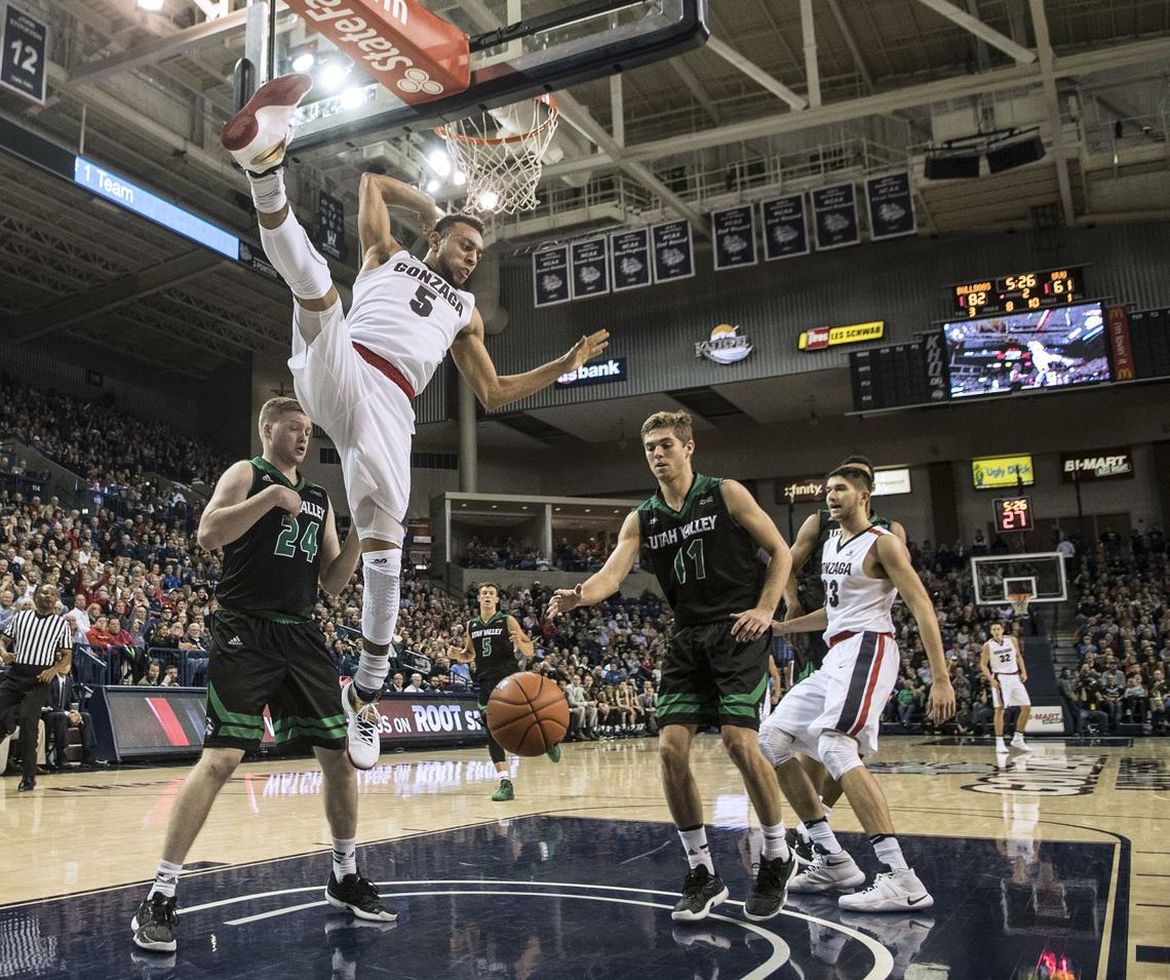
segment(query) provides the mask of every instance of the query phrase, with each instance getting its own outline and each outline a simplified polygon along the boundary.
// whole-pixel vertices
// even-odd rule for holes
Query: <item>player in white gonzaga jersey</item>
[[[284,189],[283,164],[295,108],[313,85],[309,75],[282,76],[264,84],[223,129],[222,142],[248,176],[265,253],[295,295],[290,366],[298,401],[333,440],[339,453],[352,519],[361,540],[363,576],[362,651],[353,683],[343,691],[350,759],[360,769],[375,765],[379,752],[377,701],[388,671],[388,653],[398,614],[404,523],[409,502],[410,452],[415,419],[412,405],[450,349],[457,366],[485,407],[494,408],[538,391],[601,352],[608,345],[606,330],[581,338],[563,357],[523,374],[499,377],[484,344],[484,324],[471,293],[462,289],[483,252],[482,223],[468,215],[441,215],[430,196],[393,178],[366,173],[361,176],[358,226],[363,263],[354,286],[351,310],[346,317],[326,263],[292,215]],[[393,204],[414,211],[427,235],[428,253],[422,261],[413,257],[392,235],[389,208]]]
[[[806,826],[815,848],[810,866],[790,882],[790,892],[828,892],[862,885],[866,876],[836,840],[813,784],[794,755],[798,751],[818,760],[841,785],[883,868],[868,889],[838,898],[843,910],[874,912],[925,909],[934,901],[907,862],[898,843],[884,794],[860,758],[876,752],[880,715],[896,680],[900,661],[890,610],[899,593],[915,617],[933,676],[927,713],[938,724],[952,716],[955,704],[933,605],[911,564],[906,546],[885,528],[871,525],[867,506],[874,482],[869,471],[848,464],[830,473],[825,486],[830,517],[838,524],[826,540],[820,558],[826,605],[818,611],[772,626],[783,634],[823,629],[828,651],[821,668],[796,685],[759,729],[761,748],[777,771],[782,790]]]
[[[1019,707],[1019,712],[1010,746],[1020,751],[1029,751],[1023,735],[1030,715],[1031,702],[1025,687],[1027,670],[1018,641],[1014,636],[1005,636],[1003,623],[995,622],[990,627],[991,639],[982,646],[979,668],[991,686],[993,702],[993,722],[996,739],[996,752],[1002,754],[1008,752],[1004,740],[1004,712],[1006,707]]]

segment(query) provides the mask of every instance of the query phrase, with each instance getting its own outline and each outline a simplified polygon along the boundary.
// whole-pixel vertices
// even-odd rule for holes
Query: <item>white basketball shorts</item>
[[[826,730],[836,730],[856,738],[862,757],[876,754],[881,714],[897,679],[899,660],[898,647],[891,636],[867,631],[839,641],[827,653],[821,668],[799,683],[785,695],[763,726],[775,727],[792,735],[803,753],[819,759],[817,744],[821,733]]]
[[[361,539],[374,538],[402,545],[410,492],[410,464],[414,417],[413,405],[404,391],[360,356],[351,343],[340,301],[328,310],[320,313],[305,310],[298,302],[294,304],[292,356],[287,363],[293,375],[296,396],[312,420],[329,434],[339,453],[352,520]],[[300,327],[311,330],[319,324],[320,331],[310,345],[305,343]]]
[[[998,673],[994,675],[999,684],[999,691],[992,685],[993,707],[1016,707],[1031,706],[1030,698],[1019,675],[1015,674]],[[1002,692],[1002,704],[1000,696]]]

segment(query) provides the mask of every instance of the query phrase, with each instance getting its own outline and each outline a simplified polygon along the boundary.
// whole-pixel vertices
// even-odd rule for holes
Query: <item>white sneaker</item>
[[[849,854],[843,851],[836,854],[830,854],[814,849],[813,859],[803,871],[792,879],[789,884],[789,891],[796,893],[817,893],[835,890],[843,890],[863,884],[866,877]]]
[[[352,683],[342,690],[342,705],[347,721],[347,753],[353,766],[358,769],[367,770],[376,765],[380,754],[380,714],[375,703],[359,702],[360,707],[354,704],[355,695],[351,695]]]
[[[1010,747],[1022,752],[1029,752],[1030,750],[1025,741],[1023,734],[1017,731],[1013,736],[1010,743]]]
[[[927,909],[933,905],[933,898],[922,884],[912,869],[878,873],[870,887],[860,892],[841,896],[837,902],[841,909],[858,912],[885,912]]]
[[[242,168],[253,173],[261,173],[282,164],[291,134],[293,115],[298,104],[312,88],[312,77],[306,74],[290,74],[273,79],[260,87],[244,107],[226,123],[221,135],[221,142]]]

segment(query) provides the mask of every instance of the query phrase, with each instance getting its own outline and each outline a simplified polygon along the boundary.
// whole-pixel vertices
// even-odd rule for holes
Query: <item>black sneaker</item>
[[[750,896],[744,907],[745,917],[752,921],[766,921],[776,916],[781,911],[787,896],[788,883],[797,869],[797,860],[793,851],[788,860],[762,858],[759,871]]]
[[[672,919],[676,921],[698,921],[704,919],[712,909],[727,899],[730,894],[717,873],[713,875],[703,864],[690,870],[686,876],[680,900],[676,904],[672,912]]]
[[[790,849],[796,854],[798,864],[803,866],[811,863],[814,854],[813,845],[811,839],[802,835],[796,827],[786,829],[785,839]]]
[[[373,882],[355,873],[345,874],[340,883],[332,872],[324,894],[329,904],[339,908],[345,908],[360,918],[373,921],[396,922],[397,912],[383,903]]]
[[[177,947],[174,931],[177,914],[175,897],[168,897],[157,894],[143,900],[131,922],[134,943],[140,948],[149,951],[170,953],[175,951]]]

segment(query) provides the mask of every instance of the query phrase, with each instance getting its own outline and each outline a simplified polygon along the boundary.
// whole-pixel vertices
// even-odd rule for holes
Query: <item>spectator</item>
[[[161,671],[159,661],[152,659],[148,662],[145,674],[137,681],[137,686],[159,686],[161,682]]]
[[[179,670],[177,665],[170,665],[165,669],[162,680],[158,683],[160,687],[175,687],[179,686]]]
[[[410,684],[404,689],[404,693],[416,694],[421,693],[425,690],[423,678],[420,672],[413,672],[410,677]]]
[[[46,728],[52,736],[53,752],[53,768],[60,769],[67,765],[66,751],[68,744],[68,732],[70,727],[78,728],[83,752],[82,765],[94,766],[106,764],[97,760],[95,754],[96,742],[90,712],[81,708],[72,677],[67,674],[59,675],[51,679],[45,714]]]

